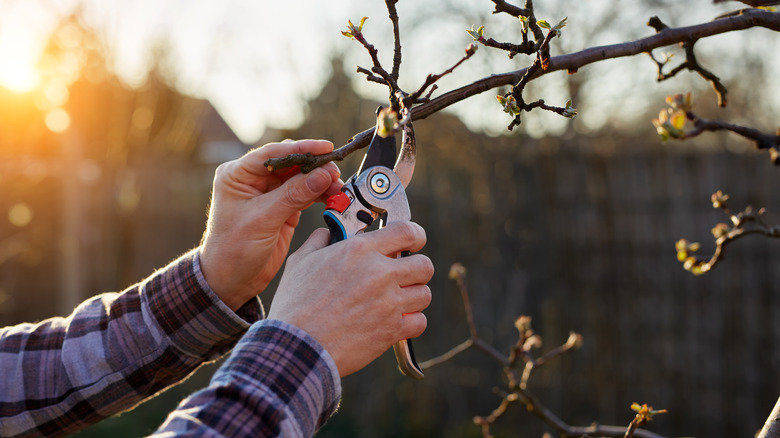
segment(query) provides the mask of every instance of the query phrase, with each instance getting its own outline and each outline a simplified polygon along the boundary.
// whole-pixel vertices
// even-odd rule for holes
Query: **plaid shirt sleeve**
[[[153,438],[188,437],[220,438],[227,437],[283,437],[288,438],[311,437],[337,409],[340,398],[341,389],[338,371],[331,357],[316,341],[303,331],[281,321],[266,320],[254,324],[238,344],[225,364],[215,373],[210,385],[182,402],[155,434]]]
[[[251,301],[236,313],[223,304],[209,288],[200,270],[198,250],[193,250],[143,281],[122,292],[99,295],[83,303],[67,318],[52,318],[36,324],[26,324],[0,329],[0,437],[65,436],[107,417],[128,409],[170,385],[185,378],[204,362],[215,359],[229,351],[253,323],[264,316],[258,299]]]

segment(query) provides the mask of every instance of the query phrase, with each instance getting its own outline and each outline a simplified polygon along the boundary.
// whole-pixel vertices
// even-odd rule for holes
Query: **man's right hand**
[[[419,336],[427,327],[427,320],[421,312],[431,303],[431,292],[426,284],[433,276],[433,265],[429,258],[419,254],[401,258],[394,257],[402,251],[418,252],[426,242],[425,232],[419,225],[409,222],[391,224],[379,230],[361,234],[328,247],[329,233],[327,229],[319,229],[289,258],[267,318],[282,320],[303,329],[318,341],[332,356],[342,377],[360,370],[398,341]]]

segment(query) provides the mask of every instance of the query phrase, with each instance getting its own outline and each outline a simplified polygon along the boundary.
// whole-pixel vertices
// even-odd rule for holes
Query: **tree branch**
[[[536,73],[533,78],[560,70],[575,72],[580,68],[593,63],[605,60],[638,55],[658,48],[676,44],[689,39],[700,39],[733,31],[743,30],[754,27],[761,27],[780,32],[780,14],[761,10],[750,10],[739,16],[730,17],[696,25],[676,28],[669,28],[654,35],[629,42],[617,44],[593,47],[574,53],[551,57],[548,69]],[[526,72],[527,68],[492,75],[451,91],[415,108],[413,112],[413,120],[423,119],[456,103],[488,90],[516,83]]]
[[[696,243],[690,243],[684,239],[679,240],[676,244],[679,261],[683,263],[685,269],[697,275],[703,274],[710,271],[723,258],[726,248],[731,242],[750,234],[759,234],[771,238],[780,238],[780,226],[769,226],[763,221],[764,208],[756,212],[749,206],[739,213],[732,214],[726,203],[730,196],[718,191],[712,195],[713,207],[720,209],[730,218],[731,225],[721,223],[712,229],[712,233],[716,240],[716,248],[713,254],[709,259],[698,258],[690,254],[698,251],[700,245]]]
[[[385,0],[391,22],[393,27],[394,47],[394,51],[393,66],[391,76],[397,81],[399,77],[400,67],[402,60],[402,56],[400,40],[399,19],[396,8],[396,4],[399,0]]]
[[[719,131],[724,130],[731,131],[755,142],[757,149],[771,149],[780,147],[780,134],[776,135],[765,133],[756,129],[739,125],[718,121],[703,119],[693,114],[689,114],[689,119],[693,120],[694,124],[694,129],[685,133],[685,138],[689,138],[697,136],[706,131]],[[777,161],[774,156],[772,161]]]
[[[531,78],[561,70],[576,72],[579,68],[596,62],[647,53],[654,49],[675,44],[692,39],[700,39],[733,31],[743,30],[754,27],[761,27],[780,32],[780,14],[752,8],[737,16],[722,18],[709,22],[691,26],[665,29],[651,36],[624,43],[594,47],[574,53],[552,57],[546,70],[536,72]],[[412,109],[412,120],[421,120],[456,103],[492,89],[517,83],[526,73],[528,68],[489,76],[443,94]],[[352,138],[348,144],[328,155],[335,160],[340,160],[349,153],[367,146],[373,132],[373,127]],[[329,161],[325,159],[292,160],[282,165],[281,159],[269,160],[268,165],[277,168],[299,165],[310,170]],[[506,2],[495,0],[497,4]]]
[[[564,344],[535,359],[531,357],[530,350],[541,347],[541,339],[531,328],[531,317],[520,316],[515,323],[520,337],[508,357],[499,352],[479,337],[467,288],[465,284],[466,269],[458,262],[450,267],[449,278],[457,282],[463,304],[470,335],[469,339],[456,346],[443,354],[420,364],[421,368],[426,369],[444,363],[472,347],[480,350],[500,364],[507,379],[508,394],[502,398],[499,405],[488,416],[476,416],[472,421],[482,429],[483,437],[490,437],[490,426],[506,414],[511,404],[522,403],[527,410],[558,431],[561,436],[568,437],[598,436],[622,438],[627,431],[627,427],[593,425],[585,427],[570,426],[549,410],[525,385],[533,367],[542,365],[553,358],[580,346],[582,341],[581,336],[572,332]],[[633,436],[644,438],[665,438],[646,430],[636,428],[636,423],[632,432]],[[518,379],[515,367],[520,357],[527,362],[522,379]]]
[[[439,74],[429,74],[421,87],[415,92],[408,97],[413,104],[420,98],[427,88],[433,85],[443,77],[451,73],[464,62],[470,58],[476,53],[477,47],[475,44],[470,44],[465,51],[465,55],[451,67],[445,71]]]
[[[657,81],[661,82],[675,76],[680,72],[684,70],[694,71],[711,83],[713,89],[718,97],[718,102],[720,107],[725,107],[727,104],[726,94],[727,90],[718,77],[711,72],[702,67],[697,61],[694,50],[694,46],[697,40],[691,38],[691,40],[680,42],[686,54],[686,61],[676,67],[668,73],[663,73],[663,67],[666,62],[660,62],[653,56],[652,52],[647,52],[658,67],[658,74]],[[654,28],[657,32],[661,32],[669,28],[657,17],[651,17],[647,24]]]

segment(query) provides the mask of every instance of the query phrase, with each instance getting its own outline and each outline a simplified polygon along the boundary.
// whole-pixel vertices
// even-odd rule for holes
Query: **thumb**
[[[327,169],[322,168],[318,168],[307,174],[299,174],[289,179],[276,189],[266,194],[270,199],[271,203],[274,207],[268,219],[277,226],[281,226],[290,216],[306,208],[321,197],[330,187],[333,181],[333,177]]]

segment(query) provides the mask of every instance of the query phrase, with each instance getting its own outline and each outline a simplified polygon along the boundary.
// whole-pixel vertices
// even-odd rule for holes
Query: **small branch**
[[[337,149],[330,153],[316,156],[311,154],[291,154],[286,157],[269,159],[263,164],[270,170],[276,170],[296,166],[300,166],[302,172],[307,173],[316,168],[328,162],[335,161],[340,161],[350,154],[368,145],[373,135],[375,128],[373,127],[356,135],[349,140],[347,144]]]
[[[526,104],[523,98],[522,94],[525,87],[532,78],[541,70],[547,70],[550,61],[549,46],[552,39],[558,32],[550,30],[537,51],[537,54],[532,65],[528,67],[525,73],[515,85],[506,93],[505,97],[513,96],[515,99],[517,111],[514,118],[508,127],[510,131],[516,126],[521,125],[520,111],[524,111],[529,112],[536,108],[540,108],[556,112],[563,115],[564,108],[551,107],[546,105],[542,99],[535,101],[530,104]]]
[[[384,79],[380,77],[375,75],[372,71],[367,69],[363,67],[357,66],[357,73],[365,74],[368,81],[378,83],[384,85],[389,86],[388,82]]]
[[[494,4],[494,14],[501,13],[505,13],[517,18],[524,17],[528,18],[529,29],[532,31],[537,41],[543,40],[544,36],[540,28],[537,23],[534,12],[533,1],[531,0],[526,0],[525,4],[525,8],[521,8],[514,5],[510,4],[503,0],[491,0]]]
[[[527,40],[521,44],[514,44],[506,42],[499,42],[492,38],[485,39],[483,38],[479,40],[485,46],[506,51],[508,52],[508,57],[511,59],[518,54],[523,54],[530,55],[536,51],[536,44],[532,41]]]
[[[685,269],[697,275],[703,274],[710,271],[723,259],[727,246],[734,241],[751,234],[757,234],[772,238],[780,238],[780,226],[769,226],[763,220],[764,208],[755,212],[749,205],[745,210],[733,215],[725,203],[730,197],[719,191],[712,195],[713,207],[721,209],[730,219],[732,225],[721,223],[712,229],[712,233],[715,238],[716,248],[712,256],[708,260],[690,255],[699,249],[700,245],[696,243],[690,243],[686,240],[682,239],[676,243],[676,247],[679,261],[683,263]]]
[[[359,33],[353,36],[357,41],[361,43],[368,52],[372,60],[373,64],[371,71],[382,78],[391,89],[392,92],[399,89],[396,78],[395,78],[383,68],[378,57],[378,50],[366,40],[362,33]]]
[[[457,346],[453,348],[447,352],[441,355],[418,364],[424,370],[440,364],[445,362],[453,358],[460,353],[465,351],[474,346],[474,343],[472,339],[468,339]]]
[[[474,321],[471,303],[465,283],[466,269],[457,262],[450,269],[449,277],[457,283],[463,302],[470,333],[470,338],[443,354],[420,364],[421,368],[426,369],[443,363],[471,348],[475,348],[483,352],[501,365],[506,376],[508,393],[502,399],[500,404],[488,416],[476,416],[473,420],[475,424],[480,426],[484,437],[491,437],[490,426],[506,414],[511,405],[517,403],[523,404],[527,410],[558,431],[561,436],[568,437],[598,436],[621,438],[626,432],[626,427],[593,425],[586,427],[578,427],[569,425],[560,419],[526,388],[527,375],[519,382],[515,368],[517,359],[521,357],[527,360],[525,374],[530,375],[530,370],[535,366],[540,366],[555,357],[580,346],[582,341],[581,336],[572,332],[564,344],[551,350],[537,359],[531,359],[530,350],[541,346],[541,340],[531,328],[531,317],[521,316],[514,322],[519,334],[519,339],[508,358],[480,338]],[[633,435],[640,438],[665,438],[659,435],[638,428]]]
[[[701,66],[698,62],[695,55],[694,48],[697,39],[690,39],[680,43],[684,50],[686,55],[686,61],[676,67],[668,73],[663,73],[663,67],[666,62],[658,62],[650,51],[648,53],[658,67],[658,72],[657,81],[661,82],[675,76],[680,72],[684,70],[688,70],[696,72],[706,80],[710,82],[718,98],[719,107],[725,107],[727,103],[726,95],[727,89],[716,75]],[[662,32],[670,29],[657,17],[653,17],[649,20],[648,25],[654,28],[658,32]]]
[[[704,132],[711,131],[720,131],[724,130],[731,131],[755,142],[757,149],[761,150],[766,149],[771,149],[780,147],[780,135],[768,134],[753,128],[723,122],[704,119],[700,118],[694,114],[689,113],[688,118],[694,122],[694,129],[685,133],[685,138],[695,137]],[[773,156],[774,164],[780,164]]]
[[[412,102],[417,101],[427,88],[433,85],[443,77],[451,73],[464,62],[472,57],[476,53],[477,47],[475,44],[470,44],[466,49],[463,57],[450,68],[439,74],[429,74],[421,87],[416,92],[412,93],[409,97]]]
[[[494,13],[506,13],[517,18],[524,16],[528,16],[533,14],[533,9],[523,8],[518,7],[514,5],[510,4],[503,0],[491,0],[495,5],[495,9]]]
[[[397,82],[399,77],[400,67],[402,60],[402,54],[400,41],[399,20],[396,8],[396,4],[399,0],[385,0],[391,22],[393,27],[394,45],[394,50],[393,67],[391,75]]]

